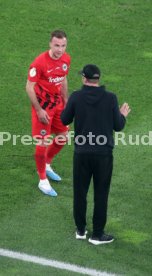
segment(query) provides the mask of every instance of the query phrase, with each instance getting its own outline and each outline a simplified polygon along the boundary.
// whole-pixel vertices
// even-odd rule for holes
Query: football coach
[[[74,121],[75,141],[75,145],[73,167],[73,184],[74,194],[73,211],[75,223],[77,228],[76,233],[76,239],[86,239],[86,221],[87,199],[87,195],[91,179],[93,177],[94,196],[93,227],[93,231],[92,235],[89,239],[89,242],[95,245],[109,243],[115,240],[113,236],[105,233],[104,230],[107,219],[107,208],[108,198],[113,167],[113,148],[114,146],[113,131],[121,131],[125,126],[127,114],[131,111],[127,103],[125,103],[119,108],[117,98],[115,94],[107,91],[104,86],[100,86],[99,82],[100,78],[100,70],[96,65],[88,64],[83,69],[81,72],[83,85],[81,89],[72,93],[64,110],[61,115],[61,120],[64,125],[68,125]]]

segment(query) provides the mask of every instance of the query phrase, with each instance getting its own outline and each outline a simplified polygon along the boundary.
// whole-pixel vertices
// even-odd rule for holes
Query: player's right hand
[[[39,121],[45,124],[49,124],[50,118],[48,114],[45,110],[41,108],[38,112],[37,110],[37,114]]]

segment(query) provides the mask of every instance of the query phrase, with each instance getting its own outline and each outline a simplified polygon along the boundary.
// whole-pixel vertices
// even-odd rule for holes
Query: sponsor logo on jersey
[[[54,83],[58,83],[63,81],[64,79],[64,77],[57,77],[55,78],[49,77],[49,82]]]
[[[34,67],[30,69],[29,73],[30,77],[35,77],[36,75],[36,67],[35,69]]]
[[[67,64],[63,64],[62,67],[63,71],[66,71],[68,67]]]

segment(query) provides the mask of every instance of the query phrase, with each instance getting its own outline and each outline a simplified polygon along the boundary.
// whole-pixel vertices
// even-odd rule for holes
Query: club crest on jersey
[[[63,64],[62,67],[63,71],[66,71],[68,67],[67,64]]]
[[[30,76],[31,77],[35,77],[36,75],[36,68],[32,67],[34,68],[31,68],[29,72]]]
[[[47,131],[44,129],[43,128],[40,132],[40,133],[42,136],[46,135]]]

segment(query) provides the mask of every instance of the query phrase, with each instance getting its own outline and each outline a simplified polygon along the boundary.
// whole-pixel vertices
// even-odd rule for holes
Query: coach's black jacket
[[[69,99],[66,107],[61,115],[61,119],[64,125],[70,124],[74,118],[75,141],[75,152],[80,153],[89,153],[107,154],[111,154],[114,146],[113,131],[119,131],[123,129],[126,121],[124,116],[120,114],[117,98],[115,94],[106,91],[104,86],[97,87],[84,85],[81,90],[73,92]],[[92,138],[89,138],[87,135],[91,132]],[[77,135],[82,135],[85,137],[80,137]],[[98,135],[102,135],[106,138],[104,138]]]

